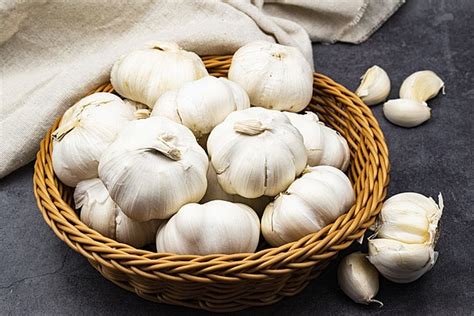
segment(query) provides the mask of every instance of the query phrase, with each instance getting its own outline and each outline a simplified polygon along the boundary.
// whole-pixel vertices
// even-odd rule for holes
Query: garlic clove
[[[438,257],[438,253],[434,251],[433,246],[426,244],[407,244],[396,240],[380,238],[369,239],[368,243],[369,253],[368,259],[386,279],[399,283],[408,283],[416,280],[430,270],[434,265]]]
[[[405,243],[416,244],[416,243],[433,245],[434,243],[438,228],[438,224],[442,214],[443,206],[443,201],[441,193],[439,196],[439,207],[432,198],[428,198],[420,194],[412,192],[407,192],[395,195],[390,198],[383,204],[377,223],[376,232],[378,237],[397,240]]]
[[[430,119],[431,115],[431,108],[429,108],[425,102],[420,102],[412,100],[406,99],[397,99],[393,100],[390,100],[384,103],[383,107],[383,111],[384,115],[391,123],[404,127],[413,127],[417,126]]]
[[[337,274],[339,285],[345,294],[351,298],[354,302],[367,305],[374,302],[383,306],[383,303],[374,299],[379,289],[379,277],[378,272],[372,264],[367,259],[366,255],[358,251],[347,256],[340,262]]]
[[[376,65],[368,69],[365,74],[361,78],[361,82],[359,86],[356,91],[356,94],[368,105],[373,105],[381,103],[385,101],[389,95],[391,86],[390,79],[384,69]]]
[[[444,83],[438,75],[432,71],[425,70],[416,72],[407,77],[403,82],[400,89],[400,98],[413,100],[423,102],[435,97],[444,86]]]

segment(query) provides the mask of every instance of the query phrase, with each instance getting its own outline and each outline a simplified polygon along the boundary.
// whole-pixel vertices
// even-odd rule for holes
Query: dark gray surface
[[[446,206],[442,221],[442,234],[437,247],[440,253],[439,260],[431,272],[412,284],[400,285],[382,280],[378,299],[386,303],[383,308],[360,306],[353,303],[338,289],[335,275],[336,261],[332,264],[320,278],[314,281],[301,293],[271,306],[247,310],[248,314],[256,313],[285,315],[294,314],[352,314],[356,313],[429,314],[452,314],[465,315],[474,313],[474,277],[472,262],[474,257],[473,168],[473,129],[474,85],[473,74],[474,56],[472,34],[473,1],[435,1],[409,0],[371,39],[359,46],[340,44],[330,46],[314,45],[316,68],[351,89],[355,89],[360,75],[369,67],[376,63],[386,69],[392,80],[393,88],[391,96],[395,98],[402,80],[414,71],[428,69],[436,71],[446,82],[446,95],[437,97],[429,103],[433,110],[433,119],[416,129],[404,129],[391,125],[383,118],[381,106],[373,108],[387,139],[392,167],[390,189],[390,195],[405,191],[413,191],[435,196],[442,191]],[[189,309],[147,302],[103,279],[82,256],[72,251],[56,237],[43,220],[36,206],[32,190],[33,165],[30,164],[0,181],[0,314],[176,314],[184,315],[194,311]]]

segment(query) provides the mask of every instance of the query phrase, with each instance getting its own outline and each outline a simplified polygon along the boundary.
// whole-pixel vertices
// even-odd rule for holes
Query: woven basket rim
[[[325,75],[314,73],[315,90],[329,92],[337,97],[337,101],[356,104],[349,109],[361,118],[359,124],[365,129],[370,137],[365,137],[371,148],[361,148],[362,152],[366,150],[376,166],[369,166],[357,171],[373,175],[374,183],[353,183],[354,187],[358,186],[370,188],[372,192],[363,191],[363,195],[357,197],[356,203],[344,214],[318,232],[308,235],[296,241],[278,247],[268,248],[252,253],[197,255],[179,255],[168,253],[159,253],[132,247],[101,235],[81,222],[76,212],[70,205],[71,198],[62,199],[68,193],[53,173],[50,153],[52,148],[51,134],[60,122],[59,116],[41,143],[35,164],[34,181],[34,191],[38,206],[46,222],[53,230],[55,234],[69,246],[90,260],[125,273],[136,274],[154,280],[160,279],[177,281],[212,282],[216,281],[229,282],[237,282],[243,279],[258,280],[273,275],[277,275],[293,270],[312,266],[319,262],[334,257],[337,252],[346,248],[355,240],[359,239],[374,222],[386,194],[389,177],[389,168],[388,151],[383,134],[370,109],[354,94]],[[207,69],[217,69],[228,66],[231,55],[224,56],[203,56]],[[113,87],[107,82],[93,91],[111,92]],[[345,137],[345,131],[338,127],[336,120],[333,127]],[[314,103],[324,104],[316,94],[313,98]],[[352,139],[347,139],[351,148],[356,147]],[[351,169],[347,172],[354,176],[357,170]],[[351,160],[358,155],[351,150]],[[345,113],[341,110],[340,116],[344,117]],[[311,109],[318,106],[309,105]],[[371,212],[365,212],[368,207]]]

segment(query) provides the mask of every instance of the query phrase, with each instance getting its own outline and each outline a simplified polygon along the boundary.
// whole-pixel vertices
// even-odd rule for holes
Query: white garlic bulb
[[[258,198],[250,199],[237,195],[232,195],[225,192],[218,183],[216,171],[210,162],[207,174],[207,180],[208,184],[206,193],[200,203],[204,203],[215,200],[220,200],[244,204],[250,206],[258,215],[262,215],[265,208],[270,202],[272,198],[267,196],[262,196]]]
[[[316,167],[308,167],[305,171],[302,177],[293,182],[286,191],[278,196],[275,200],[266,207],[262,219],[261,227],[264,238],[271,246],[279,246],[283,244],[295,241],[306,235],[317,232],[332,222],[339,216],[348,211],[355,201],[355,194],[350,182],[346,175],[338,169],[330,166],[318,166]]]
[[[321,122],[316,114],[308,111],[304,115],[290,112],[282,112],[287,116],[294,127],[296,127],[303,137],[308,157],[308,166],[327,165],[332,166],[344,171],[347,169],[350,161],[350,151],[346,139],[334,130],[326,126]]]
[[[414,100],[406,99],[397,99],[393,100],[390,100],[384,103],[383,107],[383,111],[384,115],[391,123],[404,127],[414,127],[419,125],[430,119],[431,115],[431,108],[429,108],[425,102],[419,102]]]
[[[177,212],[181,206],[187,203],[199,201],[203,196],[207,188],[206,174],[208,166],[208,159],[204,150],[198,145],[194,136],[189,129],[164,117],[149,117],[151,118],[129,122],[114,141],[104,153],[99,164],[99,175],[107,188],[112,198],[127,216],[138,221],[145,221],[153,219],[165,219]]]
[[[259,237],[259,219],[253,210],[249,207],[243,204],[234,203],[216,200],[208,202],[203,205],[194,203],[184,205],[170,220],[159,228],[156,237],[156,247],[158,252],[165,252],[179,254],[192,254],[197,255],[218,254],[247,253],[254,252],[257,248]]]
[[[369,254],[368,259],[386,279],[399,283],[408,283],[416,280],[431,269],[434,265],[438,257],[438,253],[434,251],[433,247],[428,244],[410,244],[391,239],[377,238],[368,240]]]
[[[439,196],[439,207],[432,198],[428,198],[420,194],[412,192],[407,192],[395,195],[385,201],[383,205],[377,221],[376,230],[377,237],[383,238],[394,239],[405,243],[416,244],[428,244],[432,245],[434,243],[438,225],[442,212],[444,206],[441,194]]]
[[[127,217],[110,197],[109,193],[100,179],[95,178],[82,181],[78,184],[74,192],[74,196],[75,204],[77,209],[81,208],[80,218],[83,223],[107,237],[114,239],[119,242],[129,244],[135,247],[140,247],[153,242],[159,225],[161,221],[155,220],[144,222],[135,221]]]
[[[123,56],[114,63],[111,73],[111,83],[115,90],[122,96],[147,105],[152,108],[160,96],[167,91],[180,88],[184,83],[199,79],[208,75],[208,73],[200,57],[194,53],[181,49],[176,43],[166,42],[155,42],[150,44],[148,48],[135,51]]]
[[[385,101],[390,93],[391,84],[390,79],[387,74],[385,70],[380,67],[376,65],[368,69],[365,74],[361,78],[361,82],[359,86],[356,91],[357,96],[358,96],[368,105],[374,105],[379,104]]]
[[[180,89],[167,92],[159,98],[154,107],[152,112],[152,116],[162,115],[191,129],[196,137],[199,138],[210,133],[213,128],[227,117],[229,113],[250,107],[249,99],[244,90],[238,85],[226,79],[209,76],[184,84]]]
[[[66,111],[58,127],[52,134],[53,142],[53,151],[52,155],[53,167],[55,173],[62,182],[67,185],[73,187],[79,182],[86,179],[94,178],[98,176],[98,169],[99,159],[104,151],[115,139],[118,133],[126,122],[134,119],[134,110],[132,106],[126,104],[118,97],[110,93],[95,93],[82,99]]]
[[[234,54],[228,75],[229,79],[241,85],[248,94],[252,105],[259,106],[271,109],[298,112],[304,109],[309,103],[312,97],[313,91],[313,75],[311,66],[306,60],[300,51],[296,48],[263,41],[254,41],[242,47]]]
[[[403,82],[400,89],[400,98],[405,99],[409,99],[414,100],[420,102],[424,102],[430,99],[435,97],[444,86],[444,82],[440,79],[438,75],[432,71],[425,70],[416,72],[407,77]]]
[[[339,285],[345,294],[351,298],[355,303],[364,304],[377,303],[382,306],[384,305],[373,297],[377,295],[379,288],[379,277],[378,272],[367,259],[367,255],[360,252],[355,252],[345,257],[339,264],[337,275]]]
[[[258,107],[253,107],[248,109],[231,113],[225,120],[214,128],[208,138],[207,147],[211,162],[218,175],[218,181],[224,191],[229,194],[237,194],[247,198],[256,198],[263,195],[274,196],[285,190],[304,169],[307,161],[306,151],[302,136],[283,113]]]

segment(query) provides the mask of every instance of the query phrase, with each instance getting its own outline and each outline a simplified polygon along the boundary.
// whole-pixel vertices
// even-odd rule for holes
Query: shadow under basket
[[[352,154],[348,173],[356,194],[356,202],[348,212],[342,215],[334,222],[318,232],[276,248],[267,248],[254,253],[242,253],[227,255],[178,255],[148,251],[117,242],[98,233],[81,222],[74,209],[72,197],[72,189],[62,184],[54,174],[52,166],[52,147],[51,134],[60,122],[58,118],[43,140],[38,153],[34,171],[34,191],[38,206],[46,222],[58,237],[70,247],[87,258],[91,265],[105,277],[119,286],[148,300],[220,312],[236,311],[250,307],[272,304],[287,296],[292,296],[303,290],[310,280],[316,278],[337,254],[363,235],[368,227],[372,225],[386,195],[389,178],[388,150],[381,130],[370,109],[353,93],[324,75],[315,73],[312,100],[306,110],[316,112],[320,119],[343,135],[348,142]],[[219,77],[227,75],[232,56],[208,56],[203,58],[210,75]],[[112,86],[108,82],[92,92],[113,92]]]

